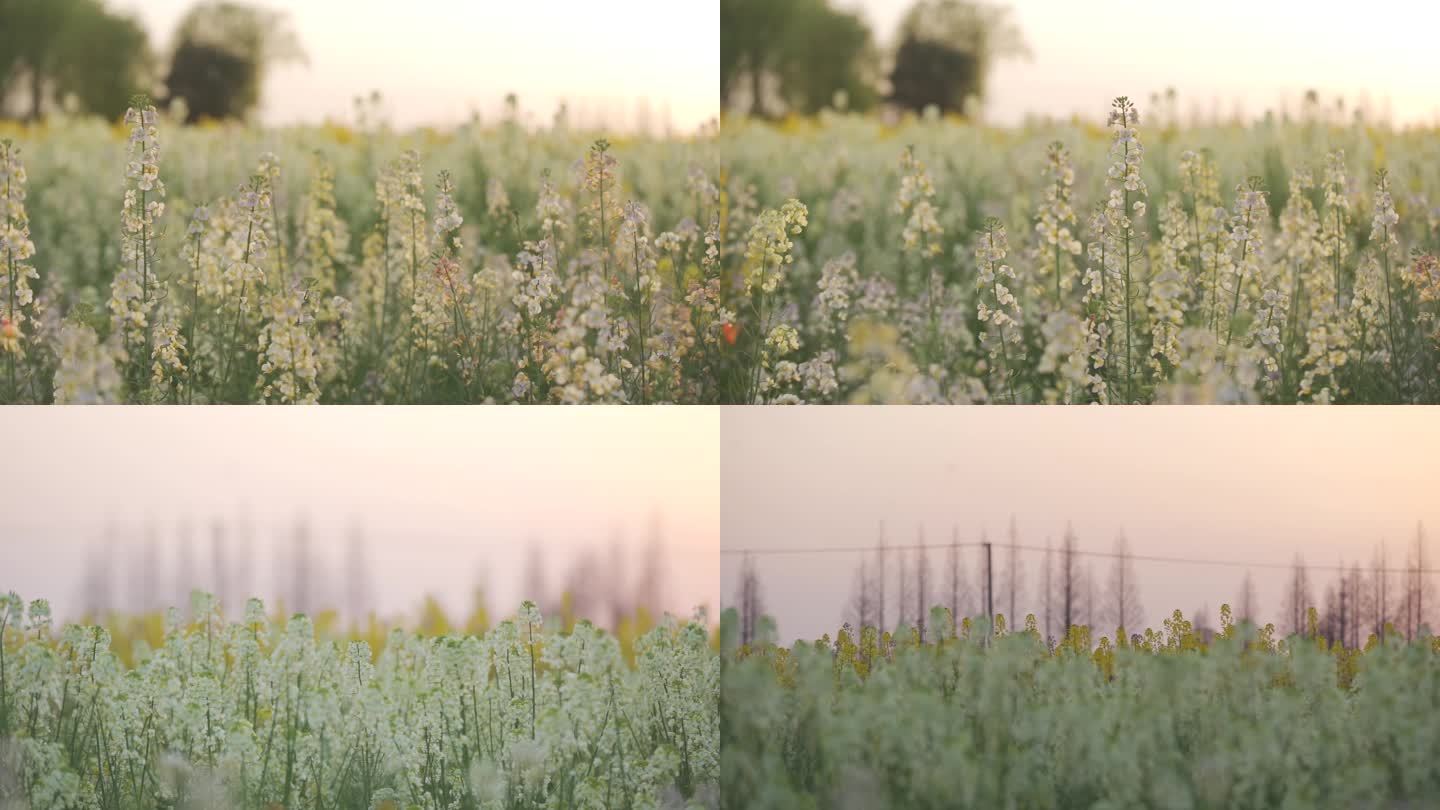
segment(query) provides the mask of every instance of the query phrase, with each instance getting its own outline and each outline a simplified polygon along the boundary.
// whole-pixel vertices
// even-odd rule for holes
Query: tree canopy
[[[899,40],[891,76],[891,100],[902,107],[919,110],[932,105],[946,112],[961,112],[968,98],[983,99],[991,67],[997,59],[1029,56],[1022,32],[1011,18],[1011,8],[963,0],[919,0],[906,14],[900,26]]]
[[[133,17],[111,13],[100,0],[0,0],[0,103],[0,112],[16,109],[32,120],[40,118],[46,107],[73,97],[82,110],[115,118],[122,113],[131,94],[144,88],[149,78],[150,53],[144,29]]]
[[[883,98],[904,109],[920,110],[932,105],[944,111],[962,111],[967,98],[982,99],[991,66],[998,59],[1029,55],[1023,36],[1007,7],[968,0],[918,0],[902,19],[893,49],[883,56],[866,21],[860,15],[832,8],[828,0],[721,0],[721,93],[724,106],[767,118],[788,112],[815,113],[843,93],[851,108],[865,110]],[[881,62],[889,62],[888,75]]]
[[[228,0],[208,0],[189,9],[176,30],[163,92],[155,86],[157,67],[146,31],[135,17],[111,12],[103,0],[0,0],[0,115],[19,115],[34,120],[63,104],[74,103],[79,112],[119,118],[132,94],[143,93],[187,101],[190,119],[242,117],[258,104],[267,67],[282,61],[305,58],[302,50],[283,13]]]
[[[871,30],[858,15],[832,9],[826,0],[721,0],[721,101],[731,106],[743,95],[752,115],[771,116],[791,110],[812,114],[832,102],[837,92],[846,94],[852,107],[865,108],[877,98],[875,77],[878,60]]]
[[[266,71],[272,63],[305,59],[304,53],[297,38],[289,28],[284,14],[227,0],[213,0],[193,7],[180,22],[175,37],[175,46],[166,80],[170,98],[184,98],[190,119],[243,117],[258,105]]]

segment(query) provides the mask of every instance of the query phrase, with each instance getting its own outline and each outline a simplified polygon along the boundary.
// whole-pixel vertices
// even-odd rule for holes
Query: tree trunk
[[[31,106],[29,118],[30,122],[39,122],[41,115],[43,100],[43,77],[38,68],[31,66],[30,71],[30,86]]]

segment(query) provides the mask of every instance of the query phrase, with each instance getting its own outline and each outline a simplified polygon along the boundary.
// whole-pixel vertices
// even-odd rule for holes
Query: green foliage
[[[355,129],[332,125],[275,130],[252,126],[179,125],[175,115],[136,99],[120,129],[71,117],[38,127],[16,127],[0,185],[0,228],[15,234],[0,247],[0,304],[17,289],[10,326],[0,327],[0,402],[529,402],[715,401],[726,319],[718,270],[720,204],[715,155],[709,138],[603,137],[563,128],[533,134],[511,124],[443,133]]]
[[[287,26],[283,13],[228,0],[212,0],[193,7],[180,22],[176,36],[176,44],[166,81],[171,98],[185,98],[190,121],[206,118],[241,118],[258,104],[266,69],[274,63],[305,58],[298,40]]]
[[[1032,631],[991,634],[982,620],[961,622],[967,631],[927,643],[881,641],[878,650],[854,645],[850,629],[842,630],[833,649],[801,642],[790,648],[764,646],[725,656],[720,680],[723,806],[737,808],[837,807],[896,808],[1356,807],[1422,805],[1440,792],[1440,774],[1431,765],[1440,754],[1440,727],[1432,721],[1440,703],[1440,644],[1428,637],[1409,643],[1397,638],[1357,651],[1297,637],[1272,641],[1273,629],[1235,623],[1222,611],[1223,632],[1208,641],[1177,611],[1160,631],[1146,630],[1138,645],[1073,626],[1052,650]],[[874,640],[874,628],[863,628],[860,637]]]
[[[717,791],[719,662],[702,624],[667,619],[635,641],[635,661],[626,662],[618,640],[584,621],[565,629],[544,620],[531,602],[483,635],[427,637],[394,628],[378,646],[328,637],[303,614],[272,620],[257,600],[250,600],[240,621],[226,622],[213,599],[196,592],[188,621],[171,609],[155,646],[142,645],[131,667],[110,651],[110,634],[102,627],[71,625],[53,631],[44,599],[24,607],[16,594],[0,595],[0,807],[33,810],[130,810],[282,807],[291,810],[422,807],[428,810],[552,810],[585,807],[635,808],[714,803]]]
[[[17,85],[28,102],[27,116],[38,119],[45,105],[73,97],[83,111],[114,119],[125,111],[124,99],[147,81],[149,69],[148,41],[144,29],[134,17],[110,13],[102,0],[0,0],[0,97],[14,93]]]
[[[751,100],[750,113],[757,115],[772,115],[765,86],[767,78],[776,82],[778,95],[790,111],[811,114],[831,104],[837,93],[844,93],[852,109],[867,109],[877,98],[875,87],[877,56],[869,28],[857,14],[835,10],[827,0],[721,0],[721,103],[731,100],[742,88]]]
[[[967,98],[983,99],[990,69],[998,59],[1029,56],[1022,32],[1012,20],[1008,7],[964,0],[920,0],[908,11],[900,26],[900,43],[897,49],[891,74],[891,99],[904,108],[919,111],[932,104],[944,112],[962,112]]]
[[[1397,130],[1315,113],[1303,119],[1182,123],[1119,98],[1104,129],[1078,120],[987,128],[950,117],[907,116],[895,123],[876,116],[830,112],[777,125],[730,119],[720,137],[728,173],[723,260],[739,344],[760,373],[724,384],[723,401],[781,403],[1432,403],[1440,400],[1440,247],[1432,214],[1440,189],[1430,166],[1434,129]],[[774,235],[786,209],[806,213],[783,241]],[[781,327],[794,337],[764,351],[752,345]],[[744,283],[764,266],[770,289]]]

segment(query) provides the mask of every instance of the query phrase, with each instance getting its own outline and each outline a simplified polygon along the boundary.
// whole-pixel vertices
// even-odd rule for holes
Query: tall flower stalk
[[[1036,218],[1035,229],[1039,237],[1041,248],[1039,259],[1049,258],[1053,267],[1054,295],[1052,305],[1057,310],[1063,308],[1065,292],[1074,282],[1067,271],[1070,257],[1079,255],[1084,249],[1076,235],[1077,222],[1072,200],[1075,173],[1070,154],[1062,142],[1056,141],[1047,146],[1044,174],[1043,195]]]
[[[977,317],[982,325],[981,344],[986,348],[992,364],[1000,364],[992,373],[993,388],[1005,387],[1011,404],[1017,403],[1010,353],[1012,347],[1019,348],[1021,344],[1021,312],[1018,300],[1011,289],[1016,280],[1015,271],[1004,261],[1008,253],[1008,243],[1005,226],[997,219],[990,218],[976,241],[975,256],[977,267]]]
[[[29,219],[26,209],[26,173],[17,148],[11,140],[0,141],[0,206],[3,210],[3,220],[0,224],[0,258],[3,262],[2,292],[4,315],[0,322],[0,351],[6,358],[6,395],[4,401],[13,403],[21,399],[20,384],[17,375],[17,365],[26,358],[25,338],[30,322],[35,316],[35,298],[29,282],[38,279],[38,271],[29,263],[35,253],[35,246],[30,237]]]
[[[1372,224],[1370,239],[1378,256],[1384,281],[1386,337],[1388,341],[1390,378],[1397,398],[1401,395],[1399,376],[1402,358],[1396,336],[1396,287],[1392,271],[1392,253],[1398,246],[1395,230],[1399,220],[1390,191],[1388,171],[1383,168],[1376,170]]]
[[[750,303],[753,327],[747,342],[751,346],[744,401],[752,404],[757,401],[767,355],[764,341],[770,334],[772,312],[768,309],[768,303],[782,286],[787,268],[794,262],[792,237],[801,234],[808,223],[808,209],[796,199],[790,199],[779,209],[765,209],[757,218],[747,234],[745,253],[746,265],[742,280],[744,292]]]
[[[1108,121],[1112,134],[1109,156],[1112,161],[1107,170],[1107,196],[1097,224],[1097,240],[1089,246],[1093,270],[1102,276],[1102,298],[1107,320],[1123,319],[1124,364],[1125,401],[1134,401],[1134,344],[1139,328],[1135,314],[1136,301],[1140,299],[1139,265],[1143,257],[1143,232],[1139,224],[1145,216],[1147,188],[1140,174],[1143,151],[1138,134],[1139,112],[1126,96],[1114,99]]]
[[[138,395],[148,387],[148,374],[153,342],[153,314],[159,285],[156,262],[160,222],[165,212],[165,186],[159,175],[160,140],[158,134],[158,112],[144,96],[134,98],[123,119],[129,131],[124,197],[121,219],[121,267],[112,284],[109,306],[112,317],[112,329],[122,335],[122,343],[129,358],[127,378],[133,394]]]

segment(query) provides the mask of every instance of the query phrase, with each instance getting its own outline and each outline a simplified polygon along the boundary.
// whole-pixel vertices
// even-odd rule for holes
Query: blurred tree
[[[1056,629],[1057,635],[1063,637],[1072,625],[1078,624],[1081,620],[1081,612],[1082,590],[1086,587],[1085,574],[1081,567],[1077,545],[1077,537],[1071,525],[1067,523],[1055,568],[1053,585],[1056,591],[1053,598],[1059,624]]]
[[[1238,606],[1235,615],[1237,620],[1257,623],[1257,601],[1256,588],[1251,573],[1247,570],[1241,584],[1240,592],[1237,602]]]
[[[970,614],[968,588],[968,579],[964,566],[959,539],[959,530],[956,526],[952,531],[951,544],[947,547],[946,564],[947,576],[944,584],[948,595],[946,605],[950,609],[952,619],[957,623]]]
[[[1285,619],[1283,631],[1287,634],[1305,634],[1307,630],[1307,612],[1314,604],[1311,581],[1302,554],[1296,553],[1294,560],[1290,580],[1286,587],[1284,599],[1284,615]]]
[[[890,78],[891,88],[891,100],[902,107],[918,111],[932,105],[945,112],[960,111],[965,93],[957,88],[969,88],[977,85],[978,65],[973,54],[960,51],[943,44],[907,37],[899,45]]]
[[[771,117],[790,110],[811,114],[832,103],[838,92],[844,94],[851,108],[864,109],[876,101],[876,54],[870,29],[858,15],[832,9],[827,0],[721,0],[721,101],[732,106],[742,96],[749,99],[748,109],[751,115]]]
[[[21,96],[26,116],[34,121],[41,116],[46,105],[74,97],[81,111],[118,118],[132,94],[145,88],[150,62],[148,43],[144,29],[132,17],[110,13],[101,0],[0,0],[0,102]],[[8,106],[0,103],[0,112]]]
[[[916,586],[915,603],[916,610],[915,623],[920,640],[924,641],[926,637],[926,621],[929,608],[928,573],[929,565],[922,527],[919,531],[915,567]]]
[[[179,24],[175,38],[175,47],[166,83],[171,99],[184,98],[190,122],[205,118],[232,118],[244,116],[258,104],[266,70],[273,63],[306,59],[297,37],[287,26],[285,14],[234,2],[219,0],[199,4],[190,10]]]
[[[847,610],[845,620],[853,626],[857,635],[862,628],[876,626],[876,611],[873,576],[869,570],[867,557],[862,555],[854,577],[851,600]]]
[[[1020,614],[1019,602],[1024,580],[1022,566],[1018,552],[1018,529],[1015,517],[1012,513],[1009,523],[1007,537],[1007,561],[1005,573],[1001,583],[1006,592],[1003,604],[1007,605],[1004,611],[1009,626],[1013,629],[1023,627],[1023,618]]]
[[[763,618],[765,611],[763,592],[753,557],[747,553],[743,558],[739,585],[736,596],[739,612],[739,645],[749,645],[761,641],[763,637]]]
[[[1011,17],[1011,8],[964,0],[920,0],[906,13],[899,30],[899,43],[890,77],[892,101],[905,108],[919,111],[932,104],[944,112],[963,112],[967,98],[983,99],[990,68],[997,59],[1030,55],[1022,33]]]
[[[1116,539],[1105,608],[1096,619],[1107,622],[1111,627],[1135,630],[1144,626],[1143,612],[1139,595],[1138,578],[1135,573],[1133,556],[1130,551],[1128,539],[1122,530]]]

